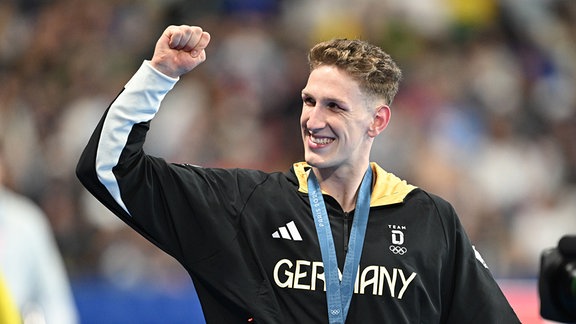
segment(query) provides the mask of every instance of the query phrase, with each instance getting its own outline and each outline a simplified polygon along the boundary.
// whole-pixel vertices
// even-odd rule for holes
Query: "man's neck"
[[[319,169],[313,168],[314,171],[322,190],[334,198],[340,205],[345,212],[349,212],[355,209],[358,191],[366,170],[365,166],[344,170],[337,170]]]

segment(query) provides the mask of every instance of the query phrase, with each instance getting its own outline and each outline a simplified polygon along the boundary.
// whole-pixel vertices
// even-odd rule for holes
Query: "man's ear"
[[[369,136],[374,138],[384,130],[387,126],[390,120],[391,116],[391,112],[390,107],[386,105],[383,105],[377,108],[376,113],[373,118],[372,123],[368,131]]]

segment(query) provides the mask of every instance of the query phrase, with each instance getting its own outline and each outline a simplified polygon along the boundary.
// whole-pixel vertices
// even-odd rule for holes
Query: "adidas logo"
[[[279,229],[272,234],[272,238],[278,239],[282,238],[282,239],[298,241],[302,241],[302,238],[293,220],[284,226],[279,227]]]

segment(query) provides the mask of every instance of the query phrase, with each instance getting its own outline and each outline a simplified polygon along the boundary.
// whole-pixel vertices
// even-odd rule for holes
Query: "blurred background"
[[[284,171],[303,157],[299,130],[300,94],[308,74],[306,54],[311,44],[334,37],[361,38],[382,46],[398,62],[405,75],[392,108],[392,122],[375,144],[372,158],[389,171],[452,202],[477,249],[481,253],[524,323],[543,323],[538,314],[537,278],[541,250],[555,246],[562,235],[576,232],[576,0],[361,0],[351,1],[255,0],[97,0],[3,0],[0,4],[0,140],[4,154],[4,187],[24,196],[40,208],[47,221],[71,287],[79,323],[202,323],[202,315],[189,278],[178,264],[135,234],[97,203],[78,183],[73,172],[80,153],[105,109],[144,60],[151,58],[155,42],[168,24],[200,25],[213,36],[204,64],[183,78],[167,98],[160,114],[153,122],[146,150],[174,162],[188,162],[205,166],[258,168],[269,171]]]

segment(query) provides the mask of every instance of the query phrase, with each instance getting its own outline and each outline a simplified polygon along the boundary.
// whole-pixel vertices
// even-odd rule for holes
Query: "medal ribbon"
[[[333,237],[327,212],[320,187],[313,170],[309,171],[308,182],[309,198],[316,229],[319,241],[324,269],[326,289],[329,323],[334,324],[344,324],[350,305],[364,241],[370,206],[370,201],[372,178],[372,170],[369,166],[361,183],[356,204],[356,209],[348,244],[349,248],[345,260],[344,270],[340,282],[338,266]]]

